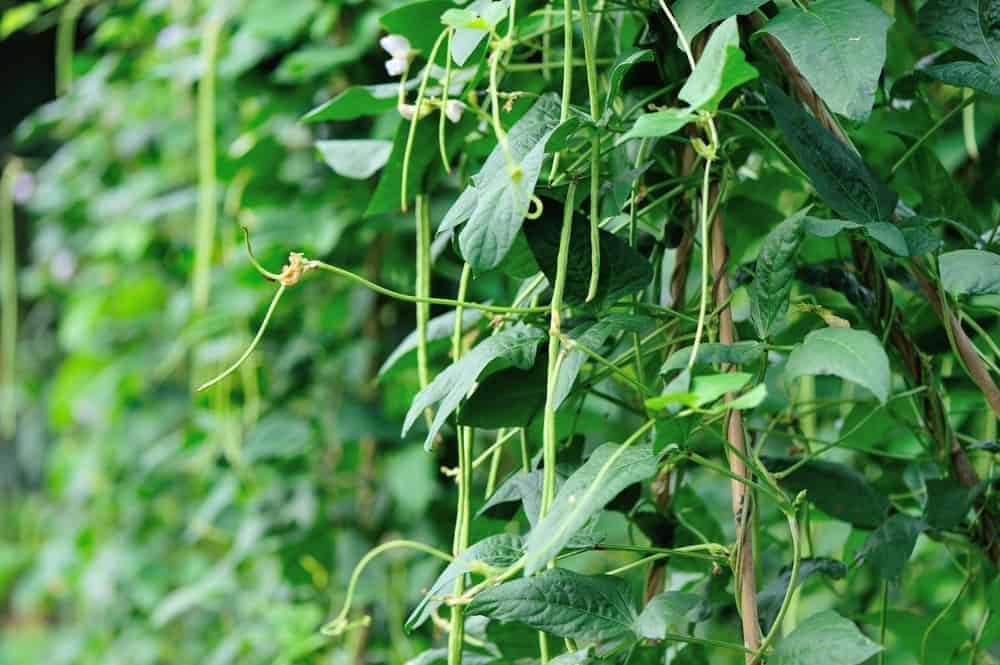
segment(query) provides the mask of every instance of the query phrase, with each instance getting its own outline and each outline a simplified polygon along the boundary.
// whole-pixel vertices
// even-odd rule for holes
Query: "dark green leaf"
[[[785,566],[777,578],[757,594],[758,611],[762,629],[768,632],[776,618],[783,600],[786,594],[791,577],[791,566]],[[800,561],[797,586],[801,586],[810,577],[816,574],[821,574],[833,580],[839,580],[847,575],[847,564],[837,560],[826,558],[805,558]]]
[[[731,344],[709,343],[699,345],[697,356],[695,360],[695,364],[714,364],[721,363],[737,365],[758,361],[766,348],[758,342],[750,341],[744,341]],[[678,350],[671,354],[661,368],[661,373],[687,367],[694,346],[689,346]]]
[[[687,40],[692,40],[705,28],[712,24],[736,15],[748,14],[765,3],[767,0],[678,0],[673,7],[674,14],[683,33]]]
[[[485,339],[459,360],[444,370],[427,386],[417,394],[406,415],[402,432],[404,436],[425,410],[433,405],[439,404],[425,441],[425,447],[429,448],[434,437],[475,383],[483,369],[492,361],[498,358],[508,359],[515,366],[524,368],[533,365],[536,348],[545,335],[539,330],[519,323]]]
[[[617,444],[607,443],[596,449],[582,466],[568,478],[559,490],[551,507],[541,521],[532,528],[526,543],[526,574],[530,575],[543,567],[560,552],[565,545],[586,522],[628,486],[656,474],[657,460],[650,444],[638,444],[627,447]]]
[[[1000,15],[995,0],[930,0],[920,8],[918,19],[918,28],[928,37],[942,40],[976,56],[986,64],[1000,64]]]
[[[802,163],[803,167],[819,194],[828,205],[845,218],[862,223],[888,221],[896,205],[897,196],[872,174],[857,154],[838,140],[799,105],[769,82],[765,87],[767,102],[769,109]]]
[[[538,361],[532,369],[507,368],[491,375],[479,384],[475,392],[465,403],[459,413],[458,420],[459,424],[486,429],[497,429],[505,427],[527,427],[543,407],[546,397],[546,377],[547,363]]]
[[[796,255],[804,237],[803,220],[809,209],[803,209],[783,222],[766,237],[757,259],[755,269],[756,275],[748,290],[750,298],[750,317],[760,338],[766,339],[783,323],[789,306],[789,298],[796,270]]]
[[[435,317],[428,322],[426,329],[426,338],[428,342],[450,338],[454,331],[455,317],[455,310],[451,310],[443,314]],[[401,359],[409,353],[417,349],[419,341],[419,333],[415,330],[408,335],[384,361],[378,372],[379,379],[386,373]],[[463,332],[467,330],[482,317],[481,310],[465,309],[462,316],[462,328]]]
[[[965,249],[942,254],[939,258],[940,277],[943,288],[952,294],[963,295],[1000,294],[1000,254],[979,250]]]
[[[862,562],[871,565],[879,576],[888,580],[895,580],[900,577],[916,543],[917,538],[928,526],[923,520],[900,513],[891,516],[869,536],[857,551],[855,563]]]
[[[613,102],[617,99],[622,81],[630,69],[636,64],[641,62],[654,61],[654,56],[653,51],[646,49],[641,49],[621,56],[611,69],[609,77],[607,100],[604,108],[610,108]]]
[[[537,522],[540,506],[544,472],[540,470],[533,471],[526,473],[522,470],[511,475],[500,484],[479,511],[476,515],[484,515],[501,519],[510,519],[516,514],[519,502],[523,505],[526,516],[532,526]]]
[[[817,0],[809,3],[805,11],[794,6],[785,9],[761,29],[779,40],[788,52],[796,66],[833,111],[855,120],[864,120],[872,109],[878,80],[886,55],[886,35],[894,19],[867,0]]]
[[[447,0],[416,0],[391,9],[380,17],[380,22],[387,32],[404,36],[408,39],[413,49],[420,51],[425,59],[429,54],[435,41],[444,28],[440,21],[441,14],[455,6]]]
[[[852,622],[842,617],[833,611],[828,610],[812,616],[799,624],[794,631],[778,643],[772,656],[768,661],[770,665],[859,665],[878,653],[883,648],[869,639]]]
[[[970,496],[969,489],[951,479],[927,479],[925,483],[927,494],[927,500],[924,510],[924,519],[931,528],[950,530],[958,527],[970,508]]]
[[[552,568],[534,576],[518,579],[486,590],[477,595],[466,610],[471,615],[480,614],[505,623],[516,622],[555,636],[591,642],[606,642],[631,635],[636,615],[631,602],[631,592],[627,583],[620,578],[604,575],[583,575],[560,568]]]
[[[956,62],[929,66],[921,70],[932,77],[949,85],[970,88],[994,96],[1000,96],[1000,65],[991,65],[980,63],[960,61]]]
[[[833,375],[860,385],[867,389],[883,403],[888,399],[891,375],[887,356],[878,338],[870,332],[840,327],[830,327],[813,331],[807,335],[804,342],[793,349],[785,368],[785,382],[790,382],[803,375]]]
[[[889,499],[869,484],[860,473],[844,465],[820,460],[814,460],[804,464],[780,480],[780,485],[793,495],[806,490],[806,499],[832,517],[862,528],[873,528],[882,523],[889,510]],[[796,461],[791,459],[767,458],[766,463],[769,470],[776,472],[789,468]]]

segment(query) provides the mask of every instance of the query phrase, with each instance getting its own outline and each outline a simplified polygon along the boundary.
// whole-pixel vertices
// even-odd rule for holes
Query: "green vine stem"
[[[367,565],[374,559],[383,553],[392,549],[405,548],[413,549],[436,557],[448,563],[453,561],[454,557],[436,548],[417,541],[407,540],[394,540],[382,544],[369,551],[358,563],[352,572],[347,588],[345,600],[341,610],[336,617],[321,628],[322,633],[329,636],[338,636],[356,627],[367,626],[370,621],[370,617],[365,617],[353,622],[348,622],[347,618],[351,608],[356,587],[360,577]]]
[[[20,159],[12,158],[6,165],[0,178],[0,284],[0,307],[0,342],[0,370],[0,435],[7,439],[12,439],[16,431],[16,361],[18,326],[18,302],[14,197],[13,192],[15,183],[23,167]]]
[[[564,33],[563,74],[560,113],[560,124],[568,119],[573,76],[573,60],[572,56],[573,46],[573,21],[572,0],[563,0],[563,29]],[[557,152],[553,158],[548,180],[551,185],[554,181],[559,167],[561,152]]]
[[[600,171],[600,133],[595,131],[591,139],[590,162],[590,194],[589,199],[591,255],[591,272],[586,299],[588,303],[596,297],[600,272],[600,245],[599,241],[600,205],[599,199],[600,191],[599,175]],[[587,4],[588,0],[579,0],[579,8],[581,19],[590,115],[595,125],[600,122],[600,103],[597,87],[596,57],[593,30],[589,16]]]
[[[197,128],[198,172],[199,176],[196,231],[192,283],[192,297],[193,307],[196,312],[203,312],[208,305],[211,274],[211,264],[217,221],[217,192],[215,118],[215,82],[217,53],[222,24],[221,18],[213,17],[207,20],[203,31],[201,49],[201,69],[202,75],[197,94]]]
[[[64,95],[70,90],[73,80],[73,58],[75,46],[75,35],[78,19],[89,0],[70,0],[63,9],[60,16],[57,30],[56,45],[56,93],[60,96]]]
[[[442,93],[439,116],[438,136],[439,146],[439,151],[444,169],[447,174],[451,174],[451,167],[447,152],[446,137],[446,111],[449,95],[449,90],[451,78],[452,62],[452,47],[454,30],[448,29],[448,40],[446,48],[445,67],[444,77],[442,83]]]
[[[791,509],[785,510],[785,514],[792,542],[793,556],[792,567],[789,578],[787,588],[780,607],[773,624],[761,643],[756,655],[747,659],[750,665],[757,665],[768,649],[780,630],[791,600],[798,583],[799,572],[801,557],[801,547],[798,523],[796,514],[799,506],[805,498],[805,490],[797,496]]]
[[[417,194],[415,204],[416,236],[416,249],[415,294],[424,300],[430,296],[431,274],[430,244],[431,238],[429,207],[428,197],[423,194]],[[430,316],[430,306],[425,300],[416,303],[416,318],[418,377],[421,390],[429,384],[427,326]],[[429,427],[433,419],[433,411],[429,407],[424,413]]]

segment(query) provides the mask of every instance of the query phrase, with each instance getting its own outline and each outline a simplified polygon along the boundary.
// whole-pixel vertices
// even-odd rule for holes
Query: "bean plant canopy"
[[[0,663],[471,665],[923,664],[1000,662],[1000,439],[1000,0],[31,0],[0,9],[5,74],[0,191]]]

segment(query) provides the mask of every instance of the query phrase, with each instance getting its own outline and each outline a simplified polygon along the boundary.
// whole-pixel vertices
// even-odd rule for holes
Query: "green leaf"
[[[378,184],[365,212],[365,216],[369,217],[400,209],[403,159],[409,130],[410,122],[399,122],[394,135],[391,154],[380,176]],[[438,158],[437,142],[438,132],[438,122],[417,122],[414,142],[407,179],[408,204],[421,189],[421,184],[433,160]],[[448,148],[453,151],[457,144]],[[454,137],[450,139],[454,144]]]
[[[881,651],[882,647],[868,639],[852,622],[842,617],[831,609],[812,616],[799,624],[794,631],[778,643],[772,657],[768,659],[769,665],[859,665]]]
[[[458,66],[464,66],[470,57],[493,27],[506,17],[509,4],[507,0],[500,2],[495,2],[491,0],[476,0],[462,10],[450,9],[442,16],[442,21],[454,12],[459,12],[473,19],[465,25],[457,25],[451,41],[451,57]]]
[[[493,150],[472,183],[453,206],[456,212],[449,211],[438,233],[466,221],[459,237],[459,245],[462,256],[479,272],[494,268],[502,261],[511,247],[529,209],[531,199],[540,171],[548,137],[559,124],[559,101],[556,95],[548,94],[539,98],[534,105],[511,129],[508,135],[511,156],[520,173],[513,176],[499,145]]]
[[[338,121],[351,120],[366,116],[376,115],[396,108],[397,103],[398,85],[392,84],[369,86],[354,86],[345,90],[332,99],[311,110],[301,119],[305,122]]]
[[[456,559],[450,563],[438,577],[425,594],[423,598],[407,619],[405,627],[411,631],[419,627],[429,619],[435,609],[442,604],[441,597],[452,592],[456,580],[462,575],[472,572],[483,572],[482,565],[503,570],[515,563],[523,555],[523,539],[518,535],[502,533],[488,537],[470,546]]]
[[[619,144],[635,138],[656,138],[669,135],[679,130],[696,118],[691,109],[681,109],[669,108],[658,111],[643,114],[638,117],[632,127],[615,142]]]
[[[758,342],[750,341],[742,341],[731,344],[707,343],[699,345],[697,356],[695,360],[695,364],[712,364],[723,363],[735,365],[745,364],[759,360],[765,349],[764,345]],[[694,346],[688,346],[673,352],[667,359],[661,368],[662,373],[687,367]]]
[[[657,459],[650,444],[628,446],[606,443],[595,450],[583,465],[568,478],[559,490],[550,509],[538,524],[533,527],[527,539],[525,569],[528,576],[542,568],[555,557],[590,517],[602,509],[624,489],[630,485],[650,477],[656,473]]]
[[[563,301],[570,306],[603,309],[625,296],[645,288],[652,280],[653,270],[647,259],[621,239],[606,231],[600,229],[599,240],[601,257],[598,287],[594,300],[590,303],[586,302],[591,270],[590,263],[591,243],[589,225],[582,216],[575,214],[571,231],[569,255]],[[550,283],[554,282],[559,244],[562,214],[561,208],[556,201],[545,200],[542,217],[525,225],[524,230],[537,262]]]
[[[803,375],[833,375],[860,385],[868,390],[884,404],[887,400],[890,388],[890,369],[887,355],[878,338],[870,332],[840,327],[829,327],[810,332],[802,344],[796,346],[791,353],[785,368],[784,378],[787,383]]]
[[[979,250],[966,249],[944,253],[939,258],[939,268],[942,285],[945,290],[956,295],[1000,294],[1000,254]]]
[[[782,487],[794,495],[806,489],[808,500],[833,518],[864,528],[874,528],[883,522],[890,506],[889,499],[867,482],[861,474],[845,465],[821,460],[812,460],[800,466],[779,481]],[[782,458],[766,458],[766,467],[773,472],[780,472],[794,465],[797,460]]]
[[[755,268],[756,275],[748,290],[750,301],[750,318],[760,339],[766,339],[783,323],[789,307],[789,299],[796,270],[796,255],[804,237],[803,219],[809,208],[798,212],[784,221],[768,234],[758,255]]]
[[[379,18],[380,22],[387,32],[404,36],[409,40],[412,48],[421,52],[424,57],[428,56],[434,43],[444,28],[440,22],[440,17],[448,10],[454,7],[453,3],[447,0],[420,0],[403,4],[388,11]]]
[[[922,519],[899,513],[891,516],[870,535],[857,551],[855,564],[861,561],[871,565],[879,576],[887,580],[895,580],[900,577],[916,543],[918,537],[928,526]]]
[[[469,615],[483,615],[504,623],[516,622],[555,636],[590,642],[607,642],[631,635],[636,614],[631,601],[631,590],[625,581],[617,577],[604,575],[584,575],[561,568],[552,568],[534,576],[518,579],[486,590],[477,595],[467,609]]]
[[[958,527],[970,508],[970,490],[952,479],[927,479],[925,483],[927,498],[924,510],[924,518],[929,526],[938,529],[950,530]]]
[[[807,217],[803,221],[803,226],[806,232],[819,237],[832,237],[843,230],[861,230],[895,254],[899,256],[911,256],[911,251],[903,232],[897,225],[887,222],[873,222],[864,224],[847,220],[826,219]]]
[[[684,35],[690,43],[702,30],[712,24],[737,15],[746,15],[764,4],[767,0],[678,0],[673,7],[675,17]]]
[[[768,395],[767,385],[764,382],[755,386],[750,390],[729,402],[718,407],[721,410],[729,409],[730,410],[747,410],[755,408],[761,404]]]
[[[686,388],[674,385],[676,379],[665,387],[663,395],[645,400],[646,409],[657,411],[679,403],[694,408],[711,403],[728,393],[739,391],[750,381],[753,375],[737,372],[697,376],[690,380],[690,386]],[[677,377],[685,377],[687,369]]]
[[[641,638],[660,640],[666,639],[666,632],[681,633],[686,632],[688,624],[698,621],[698,607],[702,601],[702,597],[692,593],[677,591],[667,591],[654,596],[642,611],[637,619],[635,631]]]
[[[1000,66],[973,62],[960,61],[951,63],[931,65],[921,70],[926,74],[940,81],[950,85],[969,88],[980,91],[993,96],[1000,96]]]
[[[786,594],[791,578],[791,566],[787,566],[782,569],[777,578],[758,593],[757,598],[760,622],[764,631],[769,631],[776,618],[783,600]],[[812,575],[821,574],[833,580],[838,580],[844,578],[848,571],[846,564],[840,561],[828,558],[805,558],[800,561],[799,568],[797,586],[802,586]]]
[[[613,102],[617,99],[620,89],[621,84],[630,69],[636,64],[641,62],[654,61],[654,56],[653,51],[648,49],[642,49],[621,56],[616,63],[612,66],[609,77],[607,100],[605,106],[606,109],[610,109]]]
[[[392,149],[392,142],[384,140],[367,139],[369,140],[335,140],[317,141],[315,145],[326,163],[336,173],[341,176],[354,179],[367,179],[384,166],[388,159]]]
[[[523,505],[524,511],[530,525],[535,526],[539,513],[544,473],[541,469],[525,473],[522,469],[512,474],[501,483],[478,512],[476,516],[485,515],[493,518],[509,520],[516,514],[518,507],[517,502]],[[505,504],[516,504],[509,507]],[[557,487],[559,482],[557,472]]]
[[[974,55],[986,64],[1000,64],[1000,15],[995,0],[930,0],[920,8],[918,16],[918,27],[923,34],[933,39],[940,39]]]
[[[806,10],[790,7],[782,11],[761,30],[777,38],[789,53],[795,65],[832,110],[853,120],[865,120],[872,108],[879,76],[886,57],[886,36],[893,19],[879,8],[866,0],[818,0],[809,3]]]
[[[678,94],[679,98],[687,102],[695,109],[712,111],[716,110],[724,97],[732,90],[746,82],[757,78],[758,74],[757,70],[746,62],[745,56],[739,45],[739,32],[736,17],[731,17],[720,24],[713,32],[694,70]]]
[[[497,429],[505,427],[527,427],[541,410],[545,403],[547,363],[537,361],[532,369],[507,368],[491,375],[479,384],[472,396],[467,400],[459,413],[458,424],[485,429]]]
[[[594,322],[581,325],[570,331],[569,337],[582,346],[593,351],[598,351],[610,337],[624,331],[638,332],[650,325],[652,320],[647,317],[618,313],[611,313]],[[554,397],[554,408],[558,409],[572,390],[581,369],[587,358],[586,353],[578,348],[572,348],[563,359],[557,375]]]
[[[823,200],[840,215],[850,220],[865,223],[889,220],[896,206],[897,195],[868,170],[857,154],[838,140],[799,105],[772,84],[765,82],[765,89],[767,104],[776,121],[802,163],[803,168]]]
[[[426,338],[428,342],[449,338],[453,334],[456,313],[455,309],[449,311],[430,320],[427,325],[426,332]],[[380,380],[395,364],[409,353],[417,349],[419,341],[418,331],[414,330],[406,337],[386,359],[379,369],[378,374]],[[465,309],[462,315],[462,330],[466,331],[481,318],[482,314],[481,310]]]
[[[524,368],[532,366],[537,347],[545,335],[539,330],[520,323],[485,339],[459,360],[444,370],[428,385],[417,394],[406,415],[402,432],[404,436],[426,409],[439,404],[425,440],[425,448],[429,449],[434,437],[473,386],[482,370],[492,361],[502,357],[516,366]]]

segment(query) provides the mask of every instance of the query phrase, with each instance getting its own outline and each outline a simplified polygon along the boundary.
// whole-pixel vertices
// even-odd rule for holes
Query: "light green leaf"
[[[577,531],[596,513],[628,486],[656,474],[657,460],[650,444],[626,446],[608,443],[596,449],[582,466],[573,473],[560,488],[552,505],[540,522],[531,530],[526,543],[525,571],[529,576],[542,568],[557,555]]]
[[[770,665],[859,665],[878,653],[883,648],[869,639],[852,622],[842,617],[831,609],[812,616],[799,624],[794,631],[778,643],[772,656],[768,661]]]
[[[618,313],[611,313],[592,323],[587,323],[573,329],[568,335],[571,339],[589,350],[598,351],[610,337],[623,331],[639,332],[653,321],[647,317]],[[587,358],[586,353],[578,348],[572,348],[563,359],[558,371],[554,399],[554,407],[558,408],[570,393],[578,375]]]
[[[664,394],[644,401],[647,409],[655,411],[663,409],[673,404],[683,404],[692,408],[697,408],[715,401],[727,393],[737,392],[745,386],[753,376],[746,373],[735,372],[692,377],[689,387],[683,389],[683,385],[674,385],[686,375],[686,369],[664,389]]]
[[[857,551],[855,563],[862,561],[871,565],[879,576],[887,580],[895,580],[900,577],[916,543],[918,537],[928,526],[922,519],[915,518],[903,513],[898,513],[891,516],[869,536]]]
[[[872,109],[878,80],[886,55],[886,34],[894,19],[867,0],[817,0],[809,3],[806,10],[790,7],[782,11],[762,29],[779,40],[788,52],[796,66],[832,110],[853,120],[864,120]]]
[[[930,0],[920,8],[918,16],[918,29],[928,37],[944,41],[974,55],[986,64],[1000,64],[1000,13],[995,0]]]
[[[767,0],[678,0],[673,7],[675,17],[685,37],[691,42],[702,30],[712,24],[733,16],[748,14],[765,3]],[[678,39],[678,48],[680,43]]]
[[[518,579],[486,590],[477,595],[467,609],[468,615],[483,615],[503,623],[517,622],[555,636],[589,642],[607,642],[631,635],[636,614],[631,601],[631,591],[628,584],[620,578],[604,575],[584,575],[561,568],[553,568],[534,576]]]
[[[755,408],[762,403],[768,394],[766,384],[762,383],[755,386],[750,390],[729,402],[721,406],[720,409],[739,410],[747,410]]]
[[[944,253],[939,258],[939,267],[942,286],[949,292],[956,295],[1000,294],[1000,254],[979,250],[966,249]]]
[[[921,70],[932,77],[947,84],[960,87],[967,87],[994,96],[1000,96],[1000,65],[992,65],[981,63],[962,61],[944,64],[931,65]]]
[[[335,173],[344,177],[363,180],[368,178],[384,166],[390,155],[392,148],[392,142],[385,140],[367,139],[369,140],[335,140],[317,141],[315,144],[324,160]]]
[[[768,234],[758,255],[755,269],[756,275],[748,290],[750,301],[750,318],[760,338],[766,339],[783,323],[789,307],[789,299],[796,270],[796,255],[804,237],[803,218],[808,211],[808,207],[788,218]]]
[[[390,85],[360,86],[349,87],[332,99],[309,111],[302,119],[305,122],[336,121],[344,121],[377,114],[394,109],[397,105],[398,85]]]
[[[731,17],[719,25],[713,32],[697,65],[679,93],[679,98],[689,103],[694,109],[715,111],[722,100],[729,92],[745,82],[755,79],[758,75],[757,70],[746,62],[745,56],[739,45],[739,32],[736,17]]]
[[[456,310],[449,311],[430,320],[427,325],[426,332],[426,338],[428,342],[449,338],[453,334]],[[379,369],[378,374],[379,379],[387,372],[402,358],[417,348],[419,340],[418,332],[414,329],[385,360]],[[462,316],[462,331],[467,330],[482,317],[481,310],[465,309]]]
[[[832,517],[859,527],[874,528],[884,521],[890,506],[889,499],[867,482],[861,474],[846,465],[820,460],[812,460],[799,466],[789,474],[780,479],[781,486],[794,496],[805,489],[807,500]],[[773,472],[782,472],[798,462],[793,459],[775,458],[766,458],[766,467]]]
[[[695,360],[695,364],[709,364],[724,363],[737,365],[758,361],[764,351],[764,345],[754,341],[742,341],[731,344],[707,343],[699,345],[697,356]],[[662,373],[687,367],[694,346],[688,346],[673,352],[667,359],[661,368]]]
[[[656,138],[669,135],[679,130],[696,118],[691,109],[681,109],[669,108],[658,111],[643,114],[638,117],[632,127],[615,142],[619,144],[635,138]]]
[[[686,632],[688,624],[698,621],[697,607],[702,603],[702,597],[692,593],[677,591],[667,591],[654,596],[642,611],[636,621],[636,633],[642,638],[658,640],[665,639],[667,632],[680,633]]]
[[[890,387],[890,370],[887,356],[878,338],[870,332],[840,327],[830,327],[810,332],[802,343],[794,348],[785,367],[785,379],[788,383],[803,375],[833,375],[860,385],[867,389],[883,403],[887,400]]]
[[[429,449],[434,437],[473,386],[482,370],[495,359],[502,358],[509,360],[513,365],[524,368],[532,366],[537,346],[545,335],[539,330],[519,323],[485,339],[459,360],[444,370],[428,385],[417,394],[406,415],[402,432],[404,436],[425,410],[433,405],[439,404],[425,441],[425,448]]]
[[[499,145],[492,151],[478,175],[473,178],[472,194],[463,193],[456,205],[461,207],[459,216],[449,214],[442,230],[466,221],[462,218],[468,211],[467,222],[459,236],[459,246],[463,257],[479,272],[495,268],[506,255],[523,223],[540,172],[547,138],[559,123],[559,101],[556,95],[548,94],[539,98],[534,105],[511,129],[508,135],[511,156],[520,173],[513,177]]]
[[[408,630],[416,629],[429,619],[435,609],[441,605],[440,597],[452,592],[456,580],[462,575],[471,572],[484,572],[483,566],[502,569],[514,564],[523,555],[523,539],[518,535],[502,533],[488,537],[470,546],[456,559],[450,563],[438,577],[425,594],[423,598],[407,619],[405,626]]]
[[[765,83],[766,98],[769,109],[802,163],[803,168],[823,200],[840,215],[850,220],[863,223],[889,220],[896,205],[897,195],[870,172],[857,154],[838,140],[799,105],[772,84]]]

